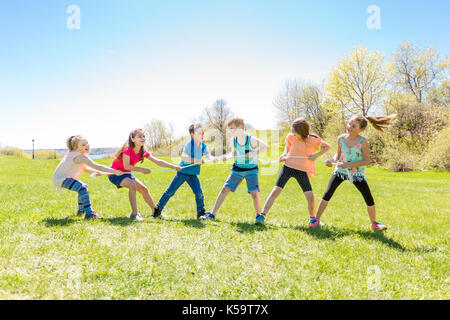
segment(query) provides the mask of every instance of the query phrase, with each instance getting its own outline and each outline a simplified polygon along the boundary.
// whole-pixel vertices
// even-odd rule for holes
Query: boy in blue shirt
[[[205,213],[203,194],[198,176],[200,173],[200,165],[204,163],[202,159],[203,156],[208,156],[208,159],[217,162],[217,158],[211,155],[205,143],[203,142],[204,132],[200,124],[198,124],[189,126],[189,132],[191,136],[191,140],[185,144],[182,152],[181,161],[179,165],[182,169],[177,172],[168,189],[164,193],[158,203],[154,211],[153,216],[155,219],[161,215],[163,209],[169,200],[181,186],[186,181],[195,195],[197,210],[197,219]],[[183,167],[194,163],[197,164],[183,169]]]

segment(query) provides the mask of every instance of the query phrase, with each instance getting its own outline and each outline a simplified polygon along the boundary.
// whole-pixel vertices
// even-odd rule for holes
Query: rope
[[[308,159],[313,161],[317,161],[326,164],[326,161],[318,160],[319,159],[313,160],[308,157],[304,156],[289,156],[285,158],[287,159],[292,158],[299,158]],[[263,163],[276,163],[281,161],[279,160],[275,160],[269,161],[261,159],[258,159],[258,161],[261,161]],[[340,162],[332,162],[333,166],[334,165],[340,164]]]
[[[99,172],[97,173],[92,173],[91,176],[94,177],[99,177],[97,176],[112,174],[110,173],[103,172]],[[156,172],[164,172],[173,171],[176,169],[165,169],[161,170],[151,170],[150,174],[151,173]],[[194,163],[186,166],[183,166],[182,169],[197,165],[199,165]],[[213,162],[210,160],[205,160],[204,163]]]
[[[289,156],[285,158],[287,159],[292,158],[297,158],[308,159],[313,161],[317,161],[326,164],[326,161],[319,160],[317,159],[313,160],[308,157],[304,156]],[[267,164],[277,163],[281,161],[279,160],[270,160],[272,161],[260,159],[258,157],[258,161]],[[94,177],[98,177],[98,176],[110,174],[111,173],[102,172],[98,172],[100,173],[92,173],[91,176]],[[156,172],[167,172],[176,170],[174,169],[163,169],[161,170],[151,170],[151,173]],[[197,165],[199,165],[194,163],[186,166],[183,166],[182,169]],[[339,162],[332,162],[332,164],[336,166],[342,162],[337,161]],[[214,162],[212,160],[205,160],[204,163]]]

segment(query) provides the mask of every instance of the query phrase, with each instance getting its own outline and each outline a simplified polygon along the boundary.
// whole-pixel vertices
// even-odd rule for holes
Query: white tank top
[[[65,156],[58,165],[53,175],[52,180],[58,190],[62,185],[63,181],[67,178],[79,179],[79,178],[87,166],[83,163],[79,164],[74,163],[74,158],[82,154],[77,151],[69,151]]]

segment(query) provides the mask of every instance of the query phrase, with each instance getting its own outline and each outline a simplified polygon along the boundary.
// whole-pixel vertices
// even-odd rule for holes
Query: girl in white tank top
[[[52,180],[58,191],[63,188],[78,192],[78,204],[79,206],[77,215],[81,215],[85,213],[85,219],[95,218],[98,219],[102,219],[92,208],[89,196],[87,185],[80,181],[79,179],[83,172],[94,173],[92,174],[100,175],[104,173],[104,172],[119,175],[123,174],[122,172],[96,163],[88,157],[89,149],[89,145],[86,139],[81,136],[72,136],[67,140],[67,144],[69,151],[58,165],[52,177]]]

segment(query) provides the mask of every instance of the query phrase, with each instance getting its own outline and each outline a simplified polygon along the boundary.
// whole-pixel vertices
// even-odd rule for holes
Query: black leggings
[[[312,191],[312,189],[307,173],[303,171],[294,169],[286,166],[287,165],[284,165],[281,170],[279,174],[278,178],[276,182],[276,186],[283,188],[287,182],[291,177],[295,178],[302,189],[303,193],[304,192]]]
[[[375,203],[370,191],[370,189],[365,179],[361,181],[354,180],[353,184],[355,185],[355,186],[360,192],[364,198],[365,202],[366,202],[367,206],[373,206]],[[328,187],[323,196],[322,199],[328,201],[330,200],[338,186],[344,181],[347,179],[342,179],[341,177],[334,175],[332,175],[329,181]]]

